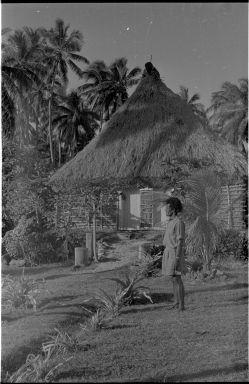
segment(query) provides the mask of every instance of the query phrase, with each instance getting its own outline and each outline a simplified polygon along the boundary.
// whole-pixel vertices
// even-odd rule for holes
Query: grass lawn
[[[218,279],[205,282],[184,277],[186,296],[186,310],[181,313],[168,309],[172,300],[172,290],[171,283],[162,277],[146,279],[143,284],[147,285],[151,290],[154,304],[146,302],[123,308],[119,317],[112,320],[104,330],[83,333],[78,323],[83,323],[88,316],[81,306],[82,301],[98,288],[102,288],[111,293],[116,283],[108,280],[109,277],[119,276],[121,271],[130,267],[96,273],[89,267],[84,271],[72,272],[69,266],[59,267],[55,265],[30,269],[30,275],[37,279],[45,277],[48,291],[43,293],[36,314],[30,310],[2,313],[2,382],[7,372],[12,373],[24,363],[28,353],[39,354],[42,342],[48,341],[48,335],[53,334],[56,327],[78,337],[83,347],[66,363],[58,370],[55,382],[130,382],[134,381],[167,382],[248,381],[248,289],[247,266],[239,263],[231,263],[226,265],[227,280],[222,281]],[[21,273],[19,268],[9,274]]]

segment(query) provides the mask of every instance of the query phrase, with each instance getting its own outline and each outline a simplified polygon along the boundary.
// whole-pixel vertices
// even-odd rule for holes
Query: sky
[[[80,30],[84,37],[84,44],[80,53],[90,61],[103,60],[108,64],[120,57],[127,57],[129,70],[138,65],[143,69],[146,62],[152,57],[152,63],[158,70],[164,83],[177,94],[181,85],[189,89],[190,96],[198,92],[205,107],[210,105],[211,93],[219,90],[223,81],[228,81],[238,84],[238,80],[243,77],[248,77],[248,3],[152,3],[10,3],[1,5],[1,19],[2,29],[8,27],[14,30],[27,26],[34,28],[43,27],[49,29],[53,27],[57,18],[62,18],[66,24],[70,24],[70,30]],[[69,90],[78,87],[83,83],[75,74],[69,73]],[[81,69],[85,68],[84,64],[80,64]]]

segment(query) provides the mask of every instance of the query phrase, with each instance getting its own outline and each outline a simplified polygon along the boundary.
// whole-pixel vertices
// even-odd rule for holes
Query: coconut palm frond
[[[87,58],[83,56],[73,53],[70,53],[70,56],[72,60],[83,62],[83,63],[88,64],[89,62]]]
[[[197,103],[195,102],[199,100],[200,100],[200,94],[198,93],[196,93],[190,98],[188,103],[190,104]],[[198,104],[194,104],[196,105]]]
[[[238,146],[244,154],[244,147],[240,145],[246,138],[246,133],[244,130],[240,131],[241,122],[246,118],[248,121],[248,79],[243,78],[238,80],[239,86],[230,82],[224,82],[221,86],[221,91],[215,92],[212,94],[211,101],[211,106],[209,110],[212,114],[210,120],[214,125],[219,126],[219,129],[222,133],[223,137],[233,144]]]
[[[140,67],[136,67],[132,69],[127,76],[127,80],[131,79],[132,78],[136,77],[141,74],[142,70]]]
[[[75,72],[81,79],[82,75],[82,70],[71,60],[69,60],[68,63],[69,67],[73,70],[71,71]]]

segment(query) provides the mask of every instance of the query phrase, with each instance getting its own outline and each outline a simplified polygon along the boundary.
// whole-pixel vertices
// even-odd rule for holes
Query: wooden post
[[[228,227],[229,229],[232,228],[232,210],[230,196],[229,186],[228,184],[226,189],[227,189],[228,205]]]
[[[56,224],[56,229],[58,229],[58,196],[56,196],[56,203],[55,204],[56,212],[55,217],[56,215],[56,221],[55,226]]]
[[[102,231],[103,229],[103,215],[102,202],[100,205],[100,214],[101,226]]]
[[[87,232],[86,235],[86,247],[88,250],[89,259],[89,263],[92,262],[93,258],[93,239],[92,232]]]
[[[116,229],[118,232],[119,228],[119,197],[117,200],[117,207],[116,222]]]
[[[96,205],[94,201],[93,203],[93,230],[92,228],[93,234],[93,253],[94,261],[97,262],[98,262],[97,254],[96,243]]]

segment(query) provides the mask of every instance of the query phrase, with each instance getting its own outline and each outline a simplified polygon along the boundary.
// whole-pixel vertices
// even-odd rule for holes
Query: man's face
[[[169,204],[166,204],[166,215],[170,217],[175,214],[174,208],[173,210]]]

